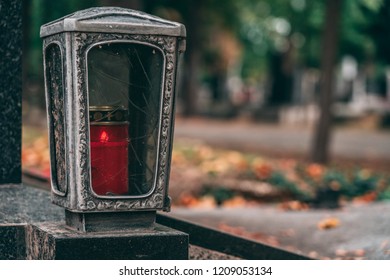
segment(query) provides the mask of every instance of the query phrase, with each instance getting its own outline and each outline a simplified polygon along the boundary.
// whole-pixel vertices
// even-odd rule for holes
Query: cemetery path
[[[218,208],[212,209],[190,208],[174,208],[170,215],[236,234],[317,259],[369,259],[373,260],[390,259],[390,218],[388,214],[390,210],[390,203],[382,203],[360,204],[362,205],[350,204],[338,210],[317,210],[313,209],[302,211],[284,211],[277,207],[271,205],[245,208]]]
[[[175,140],[179,141],[183,139],[204,141],[205,143],[219,147],[235,149],[242,151],[259,152],[265,155],[283,157],[296,157],[305,159],[309,153],[312,133],[313,129],[300,127],[283,126],[274,124],[265,124],[253,123],[246,121],[224,121],[196,118],[178,119],[175,125]],[[361,164],[368,163],[373,163],[380,167],[387,163],[387,170],[390,165],[390,131],[383,130],[348,128],[335,128],[330,148],[333,161],[355,161]]]

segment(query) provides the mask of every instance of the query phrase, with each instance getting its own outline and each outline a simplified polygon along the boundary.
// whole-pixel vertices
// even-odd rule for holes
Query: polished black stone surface
[[[1,1],[0,10],[0,57],[1,61],[0,66],[0,159],[0,184],[15,183],[21,183],[21,103],[22,97],[22,1],[16,0]]]

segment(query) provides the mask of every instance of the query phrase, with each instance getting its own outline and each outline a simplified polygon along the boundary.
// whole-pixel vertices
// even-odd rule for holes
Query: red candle
[[[91,162],[92,190],[98,195],[128,195],[128,146],[129,142],[128,131],[128,123],[109,121],[105,120],[104,122],[92,121],[90,126]]]

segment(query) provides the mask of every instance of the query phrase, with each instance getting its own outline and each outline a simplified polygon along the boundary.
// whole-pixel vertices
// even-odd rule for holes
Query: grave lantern
[[[40,34],[43,40],[46,97],[50,143],[52,199],[53,203],[65,208],[67,224],[82,231],[120,228],[135,224],[146,225],[153,224],[156,210],[169,210],[168,181],[172,143],[174,114],[175,84],[178,56],[185,48],[185,29],[183,25],[129,9],[106,7],[80,11],[42,26]]]

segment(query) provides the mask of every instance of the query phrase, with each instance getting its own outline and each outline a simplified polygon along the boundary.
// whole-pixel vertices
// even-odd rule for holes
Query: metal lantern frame
[[[175,83],[179,54],[185,51],[185,27],[181,24],[166,20],[133,10],[111,7],[83,10],[42,26],[40,35],[43,39],[43,49],[44,57],[46,102],[47,106],[51,164],[52,202],[72,212],[105,212],[126,211],[169,210],[170,202],[168,191],[174,119],[175,91]],[[147,194],[136,196],[127,195],[123,196],[104,197],[94,194],[91,188],[89,114],[88,85],[88,51],[95,45],[110,43],[127,43],[148,45],[159,50],[163,57],[163,73],[161,89],[158,135],[157,160],[154,177],[154,184]]]

